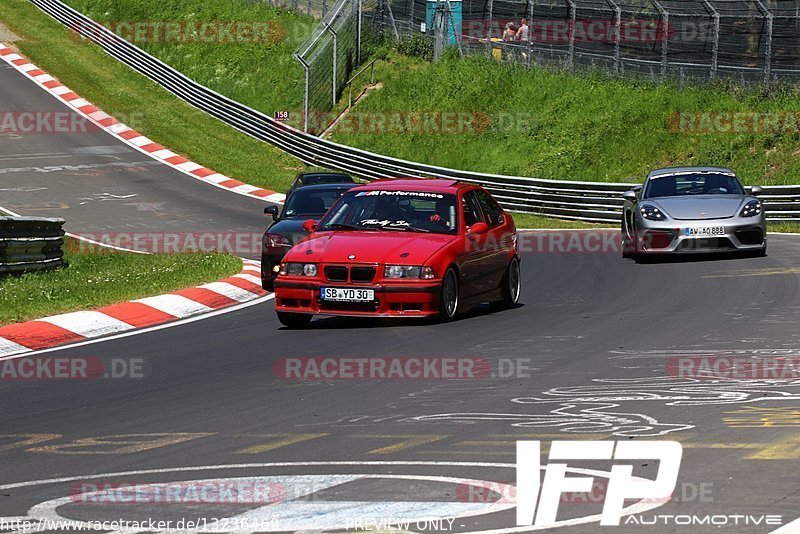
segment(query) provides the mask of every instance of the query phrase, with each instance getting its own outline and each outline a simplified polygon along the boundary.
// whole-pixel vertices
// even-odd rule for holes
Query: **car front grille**
[[[687,239],[682,241],[678,249],[682,251],[693,251],[716,250],[734,249],[735,248],[730,240],[726,237],[715,237],[711,238],[707,238]]]
[[[372,282],[375,276],[376,272],[375,267],[367,266],[355,266],[350,268],[350,278],[351,282],[360,283],[367,283]]]
[[[348,268],[345,266],[326,266],[324,269],[326,279],[329,281],[340,282],[346,282],[348,278]]]

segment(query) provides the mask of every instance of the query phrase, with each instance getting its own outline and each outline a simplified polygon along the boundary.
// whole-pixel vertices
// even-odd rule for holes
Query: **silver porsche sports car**
[[[695,253],[737,251],[748,251],[765,255],[767,245],[766,224],[762,202],[755,197],[761,192],[761,187],[753,186],[748,193],[734,173],[727,168],[703,167],[683,167],[654,170],[649,173],[643,185],[624,193],[622,232],[623,255],[639,260],[653,254],[672,253]]]

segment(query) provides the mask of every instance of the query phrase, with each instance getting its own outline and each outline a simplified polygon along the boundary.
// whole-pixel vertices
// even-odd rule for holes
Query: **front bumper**
[[[766,247],[766,222],[756,216],[756,220],[734,217],[729,219],[652,221],[641,218],[637,221],[637,253],[711,253],[737,251],[757,251]],[[722,228],[721,233],[694,235],[693,230],[705,228]]]
[[[415,280],[411,283],[396,283],[382,282],[366,284],[341,283],[318,280],[304,280],[299,277],[281,277],[274,282],[275,292],[275,307],[276,311],[320,315],[374,317],[425,317],[437,314],[439,310],[441,280]],[[376,300],[366,303],[333,302],[319,299],[321,287],[329,287],[363,289],[374,289]]]

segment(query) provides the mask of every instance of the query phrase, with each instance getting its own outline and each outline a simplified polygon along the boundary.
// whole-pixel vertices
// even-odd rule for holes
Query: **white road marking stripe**
[[[72,91],[67,87],[63,85],[59,85],[49,90],[59,96],[68,93]]]
[[[106,119],[111,118],[108,114],[101,110],[89,114],[89,117],[94,120],[98,122],[99,122]]]
[[[150,139],[144,136],[138,136],[127,141],[130,143],[138,147],[141,147],[145,145],[151,144],[152,142]]]
[[[19,54],[13,53],[5,57],[6,61],[10,62],[9,63],[22,58]]]
[[[277,193],[264,197],[264,200],[275,203],[282,203],[286,200],[286,195],[278,193]]]
[[[43,349],[36,350],[24,355],[14,355],[6,357],[0,357],[0,361],[11,359],[15,359],[29,355],[35,355],[69,349],[80,346],[84,346],[161,330],[195,322],[236,311],[253,306],[258,305],[275,298],[271,293],[241,304],[237,304],[208,313],[155,325],[151,327],[136,329],[112,335],[107,337],[91,339]]]
[[[260,188],[252,185],[246,184],[242,184],[231,189],[235,191],[242,193],[248,193],[262,189]]]
[[[125,132],[130,130],[130,128],[126,125],[121,123],[117,123],[112,125],[107,128],[110,132],[117,134],[121,134]]]
[[[34,77],[33,78],[37,83],[43,84],[50,81],[52,81],[56,78],[54,78],[48,74],[45,73]]]
[[[202,168],[202,165],[200,165],[192,161],[187,162],[176,165],[176,167],[182,170],[189,172]]]
[[[179,295],[167,294],[158,296],[150,297],[139,299],[132,301],[145,304],[165,313],[181,318],[200,313],[213,310],[211,308]]]
[[[17,67],[21,70],[25,72],[29,72],[33,70],[37,70],[38,68],[37,66],[31,63],[21,65]]]
[[[178,155],[173,152],[167,149],[161,149],[163,150],[159,150],[152,153],[153,156],[163,160],[165,160]]]
[[[199,287],[221,294],[238,302],[245,302],[251,300],[256,294],[228,283],[224,282],[211,282],[211,283],[200,285]]]
[[[87,105],[91,105],[91,103],[82,98],[78,98],[69,102],[70,105],[76,108],[78,108],[83,107]]]
[[[260,286],[261,282],[261,281],[260,277],[252,276],[254,275],[244,274],[240,273],[232,276],[236,278],[241,278],[245,280],[249,281]],[[260,271],[259,274],[260,276]]]
[[[97,311],[79,311],[38,319],[38,321],[47,322],[65,329],[85,337],[96,337],[124,331],[132,329],[134,326]]]
[[[14,354],[18,354],[22,352],[26,352],[32,350],[28,348],[13,342],[5,338],[0,337],[0,356],[9,356]]]
[[[217,184],[225,181],[230,180],[230,178],[224,175],[217,173],[205,177],[201,179],[208,182],[216,183]]]

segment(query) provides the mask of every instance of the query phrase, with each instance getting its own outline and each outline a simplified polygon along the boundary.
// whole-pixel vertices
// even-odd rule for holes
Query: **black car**
[[[274,221],[264,234],[262,242],[261,273],[262,287],[269,291],[273,291],[273,282],[277,274],[277,270],[283,257],[290,248],[309,233],[303,229],[304,222],[310,219],[317,221],[321,218],[339,197],[357,184],[351,183],[339,183],[301,186],[289,192],[281,212],[276,205],[265,207],[264,212],[272,215]]]
[[[346,173],[317,168],[312,168],[301,172],[296,175],[286,195],[288,195],[298,188],[309,185],[325,184],[344,183],[354,184],[353,178]]]

